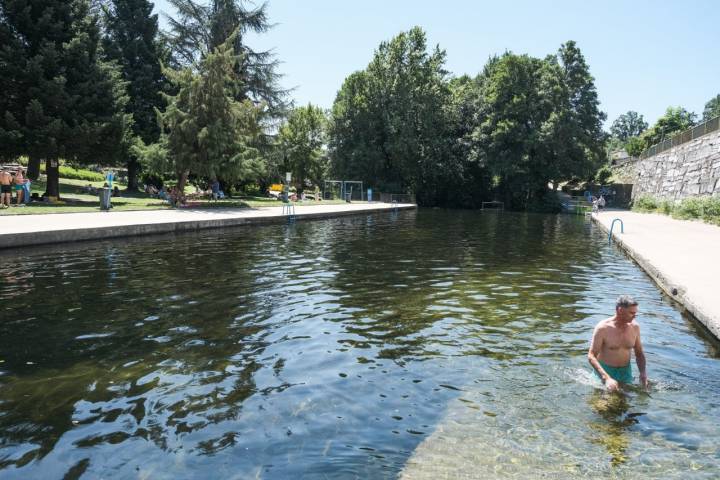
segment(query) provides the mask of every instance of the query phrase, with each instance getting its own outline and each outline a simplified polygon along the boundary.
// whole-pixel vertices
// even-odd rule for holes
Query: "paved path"
[[[91,240],[115,237],[163,233],[253,224],[276,223],[286,222],[287,218],[282,211],[282,206],[272,207],[233,209],[189,209],[78,213],[35,215],[16,215],[0,217],[0,248],[18,247],[42,244],[53,244],[83,240]],[[326,218],[399,209],[413,209],[417,207],[411,204],[363,203],[296,206],[295,211],[297,219]]]
[[[624,233],[619,233],[619,221],[613,230],[613,238],[655,281],[665,292],[681,304],[711,332],[716,338],[720,338],[720,290],[718,279],[720,275],[720,227],[695,221],[676,220],[666,215],[637,213],[628,211],[607,211],[593,215],[593,220],[608,231],[614,218],[620,218],[624,225]]]

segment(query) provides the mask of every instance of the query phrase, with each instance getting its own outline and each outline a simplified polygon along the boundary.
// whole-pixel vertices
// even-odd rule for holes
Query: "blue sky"
[[[312,103],[329,109],[344,79],[352,72],[366,67],[379,43],[417,25],[426,31],[429,45],[438,45],[447,52],[447,69],[455,75],[479,73],[490,55],[508,51],[542,57],[555,52],[566,40],[575,40],[585,56],[594,77],[602,108],[608,115],[607,127],[619,115],[629,110],[638,111],[651,124],[670,106],[682,106],[701,115],[705,103],[720,92],[720,0],[668,1],[495,1],[366,0],[353,2],[342,0],[269,0],[268,13],[276,28],[261,36],[249,38],[248,44],[257,49],[273,49],[282,64],[283,87],[294,88],[292,96],[297,104]],[[166,0],[155,0],[156,11],[172,13]]]

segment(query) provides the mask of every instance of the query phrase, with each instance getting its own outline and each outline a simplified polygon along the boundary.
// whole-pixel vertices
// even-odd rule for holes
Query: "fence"
[[[398,203],[410,203],[415,204],[415,195],[409,194],[382,193],[379,193],[380,202],[387,203],[392,203],[394,200]]]
[[[640,154],[639,158],[642,159],[655,155],[671,148],[693,140],[701,136],[714,131],[720,129],[720,117],[715,117],[703,123],[682,132],[672,137],[645,150]]]

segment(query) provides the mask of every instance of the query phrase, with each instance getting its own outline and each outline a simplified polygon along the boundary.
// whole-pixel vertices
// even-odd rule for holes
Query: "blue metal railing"
[[[291,223],[295,221],[296,217],[294,205],[291,203],[283,203],[282,208],[282,215],[287,215],[288,217],[288,223]]]
[[[619,218],[614,218],[612,222],[609,230],[608,237],[608,243],[610,244],[612,239],[612,235],[615,223],[619,221],[620,223],[620,233],[624,235],[624,226],[623,221]]]

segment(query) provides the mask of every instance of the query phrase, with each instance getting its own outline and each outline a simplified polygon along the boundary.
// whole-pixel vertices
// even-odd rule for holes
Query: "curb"
[[[0,236],[0,249],[15,248],[82,241],[89,241],[123,237],[186,232],[217,228],[249,226],[254,225],[281,224],[288,222],[288,216],[274,213],[265,216],[245,217],[234,217],[218,219],[175,221],[160,223],[145,223],[83,228],[5,234]],[[309,213],[307,212],[295,214],[295,219],[319,220],[346,216],[378,213],[399,210],[417,209],[417,205],[388,205],[387,207],[360,209],[341,211]]]

